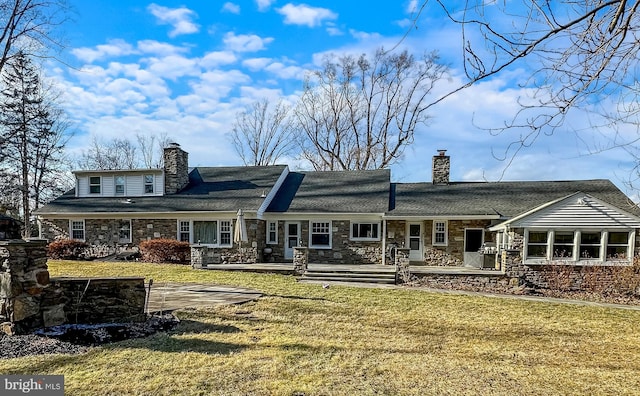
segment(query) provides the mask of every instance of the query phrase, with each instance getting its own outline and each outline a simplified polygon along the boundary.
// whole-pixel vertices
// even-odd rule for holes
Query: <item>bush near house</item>
[[[88,247],[87,243],[78,240],[68,239],[59,239],[61,240],[56,240],[48,244],[47,251],[47,257],[50,259],[61,259],[74,260],[85,259],[86,255],[86,251]]]
[[[142,261],[156,263],[188,263],[190,260],[190,246],[188,242],[183,242],[172,239],[153,239],[151,240],[142,241],[139,246]]]

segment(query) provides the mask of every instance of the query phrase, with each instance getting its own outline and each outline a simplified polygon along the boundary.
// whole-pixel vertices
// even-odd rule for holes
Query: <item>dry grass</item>
[[[238,395],[320,395],[513,394],[551,395],[564,394],[637,394],[640,380],[640,312],[583,306],[537,303],[514,300],[435,294],[412,290],[365,289],[298,284],[292,277],[285,276],[191,270],[187,267],[172,265],[53,262],[49,266],[53,275],[143,275],[156,281],[207,282],[253,287],[263,291],[268,295],[255,303],[178,312],[183,322],[174,332],[97,348],[83,355],[67,356],[59,355],[31,357],[0,361],[0,373],[65,374],[66,394],[107,395],[135,394]]]

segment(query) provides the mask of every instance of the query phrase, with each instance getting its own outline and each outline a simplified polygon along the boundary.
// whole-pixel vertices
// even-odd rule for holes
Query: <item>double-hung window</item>
[[[85,225],[84,220],[71,220],[70,223],[70,230],[71,238],[77,240],[85,240]]]
[[[573,258],[574,236],[574,231],[555,231],[553,241],[553,250],[552,250],[554,258],[566,258],[570,259]]]
[[[312,221],[310,228],[310,247],[319,248],[331,248],[331,221]]]
[[[379,223],[351,223],[351,240],[364,240],[375,241],[380,240],[380,236],[379,231],[380,226]]]
[[[629,232],[613,232],[609,231],[607,236],[607,240],[606,257],[609,260],[614,259],[627,259],[629,250]]]
[[[120,220],[119,223],[119,243],[131,243],[131,220]]]
[[[125,195],[125,176],[121,175],[117,175],[114,179],[115,187],[115,195],[121,196]]]
[[[220,245],[225,246],[231,246],[232,238],[232,225],[231,221],[220,221]]]
[[[447,246],[447,221],[433,221],[433,246]]]
[[[529,231],[527,237],[527,249],[526,258],[547,259],[547,253],[548,235],[547,231]]]
[[[101,177],[99,176],[90,176],[89,179],[89,193],[92,194],[100,194],[101,192]]]
[[[277,244],[278,242],[278,238],[277,221],[268,221],[267,224],[267,231],[266,229],[267,237],[267,241],[265,241],[269,244]]]
[[[154,175],[152,174],[146,174],[143,176],[144,180],[144,193],[147,194],[153,194],[154,192]]]
[[[580,235],[580,242],[579,253],[580,259],[599,259],[601,251],[601,244],[602,240],[600,232],[583,231]]]
[[[179,240],[183,242],[190,242],[190,222],[188,221],[179,221],[178,228],[178,240]]]

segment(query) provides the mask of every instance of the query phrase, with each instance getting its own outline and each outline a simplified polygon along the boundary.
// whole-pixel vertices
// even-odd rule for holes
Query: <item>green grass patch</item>
[[[175,331],[99,347],[81,355],[44,355],[0,361],[0,373],[65,374],[66,395],[119,395],[123,394],[186,395],[319,395],[514,394],[548,395],[567,394],[637,394],[640,384],[640,311],[432,293],[407,289],[374,289],[298,284],[292,276],[215,271],[197,271],[185,266],[135,263],[114,263],[51,261],[51,276],[144,276],[156,282],[193,282],[223,284],[254,288],[266,293],[260,300],[237,306],[222,306],[177,312],[182,321]]]

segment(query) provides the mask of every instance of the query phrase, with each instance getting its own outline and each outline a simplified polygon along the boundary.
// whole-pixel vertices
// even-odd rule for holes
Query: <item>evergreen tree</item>
[[[24,53],[19,53],[6,64],[1,77],[0,106],[0,162],[2,189],[9,196],[19,196],[18,211],[25,227],[24,236],[31,236],[33,231],[30,219],[32,211],[40,206],[44,200],[61,191],[62,185],[59,179],[59,173],[63,160],[66,124],[63,120],[63,113],[56,105],[54,98],[48,97],[41,80],[37,68]]]

